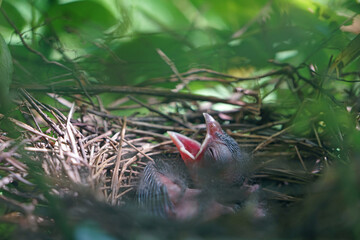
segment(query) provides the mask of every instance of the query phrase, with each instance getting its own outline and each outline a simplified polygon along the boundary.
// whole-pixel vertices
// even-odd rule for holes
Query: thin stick
[[[24,89],[20,89],[21,92],[25,98],[29,103],[40,115],[50,126],[58,135],[63,137],[64,135],[64,134],[52,120],[36,105],[35,101],[33,101],[33,97],[25,90]]]
[[[187,128],[193,129],[193,127],[175,118],[168,116],[170,115],[165,114],[158,110],[144,103],[143,103],[137,99],[129,95],[128,98],[145,107],[151,111],[156,113],[160,115],[165,118],[169,119],[171,121],[178,123],[183,126]]]
[[[294,146],[299,159],[305,171],[308,172],[308,170],[305,164],[299,151],[297,146],[296,145]]]
[[[98,94],[107,92],[112,93],[134,94],[160,97],[164,97],[172,99],[181,99],[197,101],[205,101],[217,103],[224,103],[233,105],[240,106],[245,109],[249,108],[250,106],[245,105],[243,101],[239,101],[235,100],[218,98],[218,97],[207,96],[196,94],[187,93],[179,92],[176,93],[168,90],[156,88],[137,87],[121,86],[97,85],[90,85],[88,86],[84,86],[84,89],[90,94]],[[56,93],[73,94],[78,93],[82,93],[85,91],[77,87],[51,87],[43,85],[22,85],[20,86],[12,85],[12,89],[13,88],[23,87],[29,91],[37,92]]]
[[[264,141],[257,146],[253,151],[253,153],[264,147],[274,141],[276,137],[284,133],[290,129],[291,127],[291,126],[289,127],[284,129],[274,134],[267,138],[268,139]]]
[[[189,86],[188,88],[186,81],[182,78],[182,77],[178,70],[177,69],[175,65],[167,56],[162,50],[158,49],[156,49],[157,52],[160,56],[170,67],[179,80],[182,82],[182,86],[176,87],[178,88],[174,90],[174,92],[178,92],[179,91],[184,87],[190,92]]]
[[[111,190],[112,188],[111,197],[111,204],[114,205],[116,204],[116,200],[118,185],[118,176],[120,165],[122,153],[122,146],[126,130],[126,117],[124,117],[122,130],[121,132],[121,136],[119,144],[119,150],[116,158],[116,162],[115,167],[113,171],[113,174],[111,184]]]

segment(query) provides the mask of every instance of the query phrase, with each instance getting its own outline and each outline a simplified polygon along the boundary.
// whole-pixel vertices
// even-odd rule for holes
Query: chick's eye
[[[210,146],[209,151],[210,153],[213,158],[215,158],[215,152],[213,148],[211,147]]]

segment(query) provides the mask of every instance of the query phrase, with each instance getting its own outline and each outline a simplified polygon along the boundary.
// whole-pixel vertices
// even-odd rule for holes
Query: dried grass
[[[62,196],[62,192],[77,192],[72,186],[80,186],[87,189],[100,200],[112,205],[124,205],[124,199],[135,192],[139,175],[148,161],[153,161],[152,157],[159,154],[176,152],[176,149],[164,132],[168,130],[181,131],[201,141],[204,132],[205,124],[198,124],[203,121],[201,111],[190,111],[185,117],[179,114],[165,115],[131,96],[115,101],[124,104],[131,100],[141,104],[131,107],[146,107],[153,113],[142,117],[130,116],[132,117],[116,116],[107,111],[98,97],[98,107],[81,100],[81,96],[74,97],[74,103],[69,102],[68,97],[48,93],[48,96],[54,99],[69,111],[63,110],[41,103],[25,90],[20,90],[23,101],[17,103],[25,120],[9,119],[22,133],[20,142],[9,138],[3,132],[0,137],[0,170],[2,174],[0,181],[0,188],[14,196],[24,196],[28,193],[11,185],[16,181],[32,187],[35,183],[29,177],[29,162],[22,161],[26,158],[41,165],[41,171],[50,181],[51,193]],[[260,182],[271,182],[274,187],[264,189],[272,199],[290,202],[300,200],[302,193],[292,194],[281,192],[281,186],[292,184],[305,185],[312,182],[320,171],[325,160],[324,151],[318,144],[309,140],[299,139],[291,135],[288,119],[274,122],[268,122],[261,125],[236,123],[224,124],[223,128],[244,147],[252,150],[256,166],[254,181]],[[0,195],[0,200],[16,209],[13,213],[20,212],[31,229],[37,226],[29,222],[36,217],[33,211],[38,202],[30,199],[44,199],[34,193],[26,198],[30,203],[26,203]],[[237,110],[219,113],[207,109],[210,114],[226,119],[238,119],[245,115],[255,118],[261,111],[261,102],[254,91],[247,92],[257,100],[256,104],[250,103]],[[178,104],[178,100],[168,100],[161,104]],[[8,222],[20,220],[11,220],[5,215],[2,220]],[[148,102],[154,102],[149,97]]]

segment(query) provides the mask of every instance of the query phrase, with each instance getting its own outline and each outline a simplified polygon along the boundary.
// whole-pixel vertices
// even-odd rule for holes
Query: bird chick
[[[173,132],[167,132],[179,151],[181,158],[169,159],[157,159],[154,164],[151,162],[147,164],[141,177],[138,189],[138,200],[141,206],[151,211],[154,215],[177,219],[187,219],[200,218],[204,220],[212,219],[222,215],[234,212],[234,199],[241,201],[243,197],[248,195],[249,188],[242,186],[245,181],[250,175],[250,167],[251,161],[249,155],[243,150],[239,146],[236,141],[223,131],[219,123],[214,120],[209,114],[204,113],[207,132],[204,140],[202,144],[181,134]]]

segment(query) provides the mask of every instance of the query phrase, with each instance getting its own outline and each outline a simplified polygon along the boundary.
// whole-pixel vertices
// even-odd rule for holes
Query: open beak
[[[204,152],[209,142],[214,140],[218,138],[218,134],[222,134],[223,130],[221,128],[220,124],[210,115],[206,113],[203,113],[205,119],[207,131],[206,136],[202,144],[195,140],[189,138],[181,134],[170,131],[168,133],[170,137],[178,149],[182,158],[187,166],[195,163],[201,161]]]

